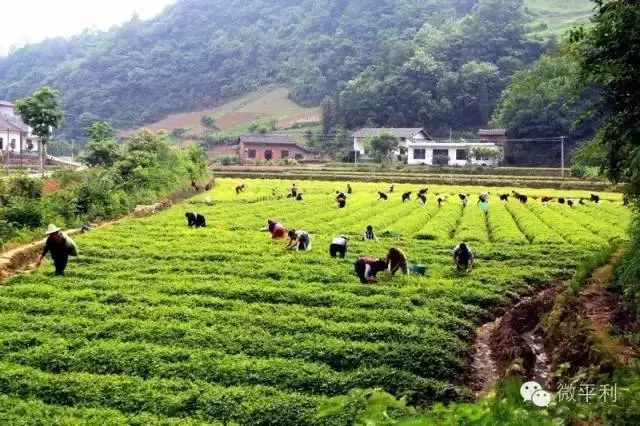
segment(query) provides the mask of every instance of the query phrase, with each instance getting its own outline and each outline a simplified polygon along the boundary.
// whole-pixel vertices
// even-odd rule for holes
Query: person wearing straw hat
[[[50,253],[55,265],[55,275],[63,275],[68,262],[69,255],[76,256],[79,254],[75,242],[58,227],[54,224],[50,224],[45,234],[47,237],[43,251],[35,266],[39,266],[47,253]]]

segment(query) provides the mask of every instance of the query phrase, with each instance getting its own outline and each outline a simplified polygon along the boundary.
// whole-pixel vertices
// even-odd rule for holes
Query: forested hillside
[[[13,99],[27,95],[45,83],[60,90],[66,115],[62,133],[67,136],[79,136],[85,126],[98,119],[111,121],[116,128],[128,128],[158,119],[170,113],[214,106],[252,91],[267,84],[281,84],[291,87],[293,99],[303,105],[318,105],[327,95],[340,102],[338,94],[345,90],[354,110],[347,118],[348,124],[357,125],[370,120],[378,124],[408,125],[413,123],[473,126],[488,119],[497,97],[511,73],[540,56],[545,44],[527,38],[525,24],[532,19],[524,7],[522,0],[262,0],[180,0],[150,21],[133,20],[105,33],[84,33],[68,40],[56,39],[24,47],[0,59],[0,98]],[[400,105],[411,106],[412,111],[404,111]],[[456,114],[465,119],[457,123]],[[452,89],[464,86],[463,92]]]

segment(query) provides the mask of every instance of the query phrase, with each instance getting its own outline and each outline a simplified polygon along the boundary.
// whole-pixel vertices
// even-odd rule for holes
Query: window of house
[[[467,150],[465,149],[457,149],[456,152],[456,160],[467,160]]]
[[[26,142],[26,148],[29,150],[33,150],[34,144],[33,146],[33,141],[31,139],[27,139]]]
[[[289,158],[289,152],[288,150],[284,150],[282,151],[281,152],[281,159],[285,159]]]
[[[297,160],[301,160],[305,157],[303,155],[298,153],[299,154],[295,154],[295,159]]]
[[[11,149],[15,149],[16,143],[16,139],[14,138],[12,138],[10,143],[10,147]]]
[[[264,151],[264,159],[268,161],[272,160],[273,156],[273,151],[269,149],[268,149]]]
[[[414,149],[413,154],[414,159],[419,160],[424,160],[426,157],[426,150],[424,149]]]
[[[3,149],[4,149],[4,142],[3,138],[0,138],[0,150]]]
[[[256,150],[254,149],[249,149],[248,152],[248,158],[253,159],[257,158],[256,157]]]
[[[448,157],[448,150],[446,149],[434,149],[433,152],[433,156],[436,157]]]

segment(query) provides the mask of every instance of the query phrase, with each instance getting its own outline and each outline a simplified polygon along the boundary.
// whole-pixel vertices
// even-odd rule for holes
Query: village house
[[[432,140],[428,133],[422,128],[362,128],[353,134],[354,139],[353,144],[353,150],[359,158],[365,159],[369,158],[369,152],[367,152],[367,143],[373,138],[383,135],[389,135],[398,139],[399,143],[399,151],[394,153],[394,156],[400,154],[401,151],[405,151],[410,143],[419,141]]]
[[[287,136],[264,134],[250,134],[239,137],[238,154],[242,164],[253,164],[259,161],[275,161],[289,159],[294,159],[298,161],[308,161],[321,160],[323,158],[310,149],[299,145]]]
[[[39,152],[39,139],[32,134],[30,127],[25,124],[15,110],[15,105],[10,102],[0,100],[0,150],[3,154],[12,153],[17,155],[30,154],[35,154]]]
[[[446,165],[455,166],[474,165],[493,166],[497,165],[500,160],[502,155],[502,151],[500,147],[493,143],[483,142],[447,142],[422,141],[411,143],[408,148],[408,158],[407,163],[411,165],[417,165],[421,164],[432,165]]]
[[[493,143],[498,146],[504,149],[507,142],[506,129],[479,129],[478,134],[478,139],[482,142],[488,142]]]

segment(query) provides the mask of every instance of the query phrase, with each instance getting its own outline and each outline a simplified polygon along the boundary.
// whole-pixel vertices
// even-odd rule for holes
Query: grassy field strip
[[[463,211],[462,207],[460,204],[453,202],[446,202],[442,207],[430,221],[421,229],[417,233],[415,237],[422,240],[436,240],[445,241],[450,239],[462,217]]]
[[[537,216],[546,224],[566,240],[574,244],[581,243],[597,246],[601,246],[604,240],[582,226],[564,216],[558,212],[548,208],[539,203],[528,203],[526,207]]]
[[[617,236],[625,235],[626,231],[625,227],[599,221],[595,220],[593,216],[584,210],[573,208],[567,206],[554,203],[550,203],[549,208],[554,211],[564,216],[568,219],[585,228],[592,232],[601,238],[608,240]],[[613,229],[615,232],[611,233]]]
[[[471,203],[464,209],[461,222],[456,229],[453,237],[456,241],[477,242],[485,243],[489,242],[489,232],[487,226],[487,221],[485,213],[476,205]]]
[[[526,236],[520,230],[513,217],[506,208],[506,204],[492,197],[491,206],[487,215],[487,219],[488,231],[490,236],[491,242],[495,243],[518,244],[527,244],[529,241]]]
[[[512,216],[519,228],[526,236],[531,243],[539,244],[558,243],[566,241],[545,223],[535,214],[520,203],[512,201],[506,204],[506,208]]]

